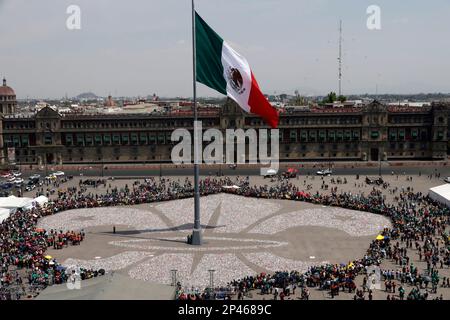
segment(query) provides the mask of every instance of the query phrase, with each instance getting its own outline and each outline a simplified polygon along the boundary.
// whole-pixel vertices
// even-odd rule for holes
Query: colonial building
[[[7,161],[7,152],[14,152],[16,163],[23,164],[78,163],[169,162],[172,148],[171,134],[175,128],[193,129],[193,115],[191,111],[154,112],[146,114],[129,113],[61,114],[48,106],[34,114],[13,114],[16,105],[14,91],[10,89],[0,89],[0,101],[3,112],[2,120],[0,124],[0,146],[3,151],[3,161]],[[296,111],[283,111],[280,116],[280,161],[343,161],[416,160],[443,159],[447,158],[450,106],[443,103],[434,103],[430,106],[422,107],[402,107],[388,106],[375,102],[363,107],[320,108],[314,107]],[[230,99],[222,108],[199,109],[199,118],[202,122],[203,129],[216,128],[223,131],[228,128],[267,128],[262,119],[256,116],[245,113]]]
[[[3,78],[3,84],[0,88],[0,113],[3,114],[14,114],[16,111],[17,102],[16,99],[16,95],[14,91],[11,87],[7,86],[7,83],[5,78]]]

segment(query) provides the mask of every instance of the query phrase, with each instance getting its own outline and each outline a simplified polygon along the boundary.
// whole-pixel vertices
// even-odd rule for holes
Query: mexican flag
[[[246,59],[230,47],[215,31],[211,29],[199,15],[195,13],[196,56],[196,80],[201,83],[233,99],[243,110],[259,115],[273,128],[277,128],[279,119],[277,110],[273,107],[269,103],[262,93]]]

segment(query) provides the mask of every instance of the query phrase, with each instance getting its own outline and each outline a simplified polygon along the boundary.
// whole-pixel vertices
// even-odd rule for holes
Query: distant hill
[[[92,100],[100,98],[95,94],[91,92],[86,92],[88,93],[82,93],[75,97],[76,99],[81,100],[83,99]]]

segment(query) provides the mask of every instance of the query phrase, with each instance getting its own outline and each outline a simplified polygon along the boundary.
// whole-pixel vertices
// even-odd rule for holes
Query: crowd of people
[[[85,237],[84,231],[79,232],[36,229],[38,218],[71,209],[96,207],[105,206],[129,205],[193,197],[193,186],[187,178],[183,183],[163,178],[158,180],[152,179],[146,179],[144,183],[134,183],[131,188],[127,185],[123,188],[112,187],[109,184],[105,194],[100,195],[90,192],[87,186],[96,187],[102,185],[106,187],[106,180],[80,180],[79,186],[70,187],[58,190],[55,197],[43,207],[36,206],[28,210],[18,210],[0,224],[0,248],[1,276],[0,299],[14,299],[11,286],[13,282],[22,286],[21,295],[28,293],[41,290],[50,284],[57,284],[66,282],[68,277],[64,268],[54,259],[50,259],[45,254],[47,248],[61,249],[70,245],[79,245]],[[222,185],[230,182],[226,179],[216,180],[205,179],[201,181],[200,187],[203,195],[220,192]],[[81,274],[88,278],[102,274],[102,272],[89,270]],[[50,183],[56,187],[60,187],[61,183],[56,181]],[[23,288],[24,283],[28,283],[28,288]],[[47,196],[51,195],[47,189]],[[27,281],[21,279],[28,277]],[[21,280],[12,281],[13,278]]]
[[[337,187],[331,189],[331,193],[323,194],[317,192],[313,194],[303,191],[287,180],[272,186],[250,186],[246,179],[239,184],[240,189],[231,191],[242,196],[275,199],[289,199],[329,206],[335,206],[385,215],[391,219],[393,227],[382,231],[383,240],[374,240],[370,245],[365,256],[346,265],[323,265],[311,267],[306,273],[293,272],[277,272],[273,274],[264,274],[231,281],[229,285],[238,289],[238,296],[242,296],[250,290],[259,290],[261,295],[274,294],[274,299],[283,299],[288,296],[290,287],[297,287],[302,289],[315,288],[328,291],[332,299],[342,291],[354,293],[354,300],[372,299],[373,293],[367,283],[367,271],[370,266],[380,266],[383,259],[388,259],[398,266],[398,270],[381,270],[383,280],[390,279],[394,289],[392,273],[401,284],[397,296],[394,291],[388,296],[389,300],[405,299],[404,285],[409,284],[412,288],[406,299],[425,300],[429,295],[421,293],[421,289],[431,289],[431,293],[437,294],[439,283],[439,269],[450,268],[449,237],[446,229],[450,222],[449,208],[433,201],[427,196],[419,192],[415,193],[412,188],[391,188],[390,193],[396,194],[395,199],[396,203],[388,203],[381,189],[374,187],[367,197],[363,193],[337,192]],[[423,274],[412,264],[407,250],[416,250],[427,265],[427,270]],[[359,291],[354,281],[357,275],[366,275],[365,282]],[[195,297],[200,300],[206,296],[200,291]],[[384,189],[388,188],[389,184],[381,183],[379,187]],[[309,297],[302,290],[301,299]],[[440,287],[446,287],[445,278]]]
[[[18,210],[0,224],[0,260],[1,266],[0,273],[2,280],[0,291],[1,292],[0,299],[16,299],[29,292],[35,287],[44,287],[51,283],[63,283],[66,279],[65,270],[58,262],[45,254],[46,249],[49,247],[49,241],[53,241],[53,236],[50,236],[44,229],[36,229],[37,220],[42,216],[40,207],[34,207],[33,209],[27,210]],[[14,278],[16,281],[5,280]],[[29,287],[24,287],[27,282]]]
[[[383,259],[388,259],[397,265],[398,270],[382,270],[382,280],[391,281],[390,291],[394,281],[400,281],[402,290],[404,285],[408,284],[417,288],[406,295],[407,299],[422,299],[427,297],[422,294],[420,289],[428,289],[437,294],[440,279],[439,270],[450,265],[449,247],[449,237],[446,229],[450,221],[450,209],[433,201],[423,194],[414,192],[411,188],[401,189],[390,189],[390,193],[394,193],[396,202],[392,203],[387,202],[381,188],[386,189],[389,185],[374,187],[367,196],[362,193],[338,192],[337,186],[325,193],[311,193],[303,190],[285,178],[273,185],[251,185],[249,177],[238,177],[234,179],[226,177],[205,178],[200,181],[200,194],[204,195],[229,192],[248,197],[275,199],[288,199],[329,206],[335,206],[385,215],[391,219],[393,227],[382,231],[383,240],[374,240],[370,245],[364,257],[345,265],[328,264],[311,267],[306,273],[296,271],[257,275],[231,281],[229,285],[236,289],[236,294],[240,299],[253,290],[258,290],[261,295],[270,294],[275,299],[283,299],[295,294],[296,289],[302,299],[308,299],[310,295],[309,288],[327,290],[332,298],[344,291],[352,293],[356,299],[372,298],[372,291],[367,288],[358,289],[354,277],[362,274],[367,275],[367,268],[374,265],[379,266]],[[64,268],[54,260],[46,258],[45,252],[48,247],[62,248],[70,244],[75,245],[84,240],[84,232],[36,230],[36,224],[40,217],[71,209],[140,204],[192,197],[194,186],[187,177],[183,182],[164,178],[152,178],[119,188],[110,184],[103,180],[81,181],[78,187],[71,187],[57,191],[57,196],[43,207],[38,206],[28,210],[19,210],[0,224],[0,253],[2,289],[14,282],[23,284],[20,274],[24,269],[28,271],[28,281],[29,285],[38,284],[44,287],[50,283],[61,283],[68,280]],[[408,253],[414,249],[428,266],[426,272],[421,274],[412,262]],[[102,185],[107,190],[102,194],[90,192],[87,186],[97,187]],[[208,293],[203,292],[195,295],[195,299],[201,299],[217,297]],[[395,299],[398,292],[400,298],[404,298],[400,291],[395,293],[395,289],[390,294],[390,299]],[[223,189],[228,185],[236,185],[240,188]],[[347,184],[346,180],[333,181],[337,184]],[[179,298],[188,296],[180,289]],[[441,286],[448,284],[444,279]],[[94,270],[85,274],[95,274]]]

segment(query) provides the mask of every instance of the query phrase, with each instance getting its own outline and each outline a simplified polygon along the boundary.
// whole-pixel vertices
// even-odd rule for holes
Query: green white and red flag
[[[196,80],[201,83],[231,98],[245,111],[256,114],[263,118],[272,128],[277,128],[279,119],[278,111],[271,105],[261,91],[253,73],[246,59],[238,53],[212,29],[208,25],[196,12],[195,14],[196,56]]]

